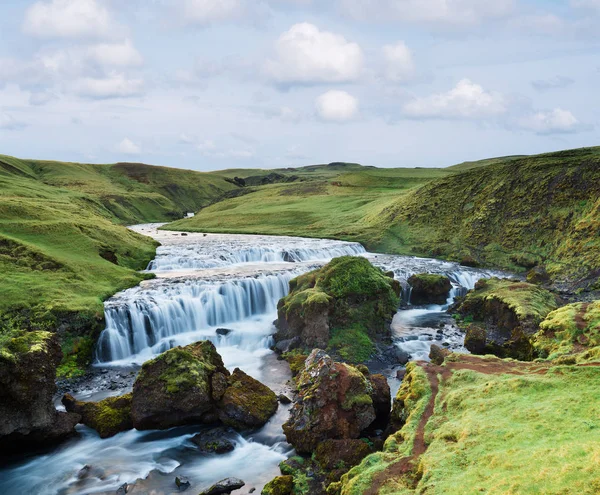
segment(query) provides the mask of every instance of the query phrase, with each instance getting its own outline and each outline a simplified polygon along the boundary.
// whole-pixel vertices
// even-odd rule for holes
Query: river
[[[412,360],[426,360],[433,342],[462,353],[463,336],[445,311],[455,298],[472,288],[478,279],[493,276],[494,272],[468,268],[441,260],[367,253],[359,243],[327,240],[268,236],[185,233],[156,230],[161,224],[131,226],[134,231],[156,238],[162,244],[147,269],[157,277],[114,296],[105,303],[106,328],[101,334],[95,353],[96,378],[74,391],[73,395],[84,400],[95,400],[129,391],[133,377],[142,363],[172,347],[206,339],[213,341],[229,370],[237,367],[269,386],[277,393],[291,394],[289,367],[271,351],[278,300],[287,294],[289,280],[342,255],[364,256],[376,265],[393,272],[404,288],[405,303],[395,316],[392,325],[395,344],[410,354]],[[167,431],[124,432],[103,440],[92,429],[78,425],[78,436],[49,451],[15,460],[0,470],[0,493],[67,494],[115,493],[123,483],[131,484],[128,493],[178,493],[174,480],[176,475],[185,475],[193,483],[188,493],[196,493],[222,478],[233,476],[243,479],[247,485],[235,494],[246,494],[254,487],[259,494],[266,481],[279,474],[278,464],[294,452],[280,429],[291,407],[280,405],[277,414],[260,431],[236,436],[236,450],[224,455],[200,455],[189,439],[204,427],[175,428]],[[409,305],[410,289],[406,282],[410,275],[423,272],[446,274],[454,285],[446,305],[416,306]],[[394,395],[400,383],[396,376],[399,366],[388,366],[381,370],[387,377]],[[111,386],[103,374],[125,377],[119,387]],[[225,335],[217,332],[218,327],[231,331]]]

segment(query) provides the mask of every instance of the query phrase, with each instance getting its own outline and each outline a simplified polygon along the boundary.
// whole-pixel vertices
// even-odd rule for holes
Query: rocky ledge
[[[174,348],[145,363],[133,386],[133,392],[120,397],[106,399],[96,403],[75,401],[68,393],[62,400],[67,410],[80,414],[84,424],[97,430],[102,437],[110,436],[126,429],[135,428],[139,430],[164,429],[190,424],[224,424],[240,430],[256,428],[264,425],[278,408],[277,396],[266,386],[236,368],[232,374],[223,366],[222,359],[211,342],[202,341],[187,346]]]

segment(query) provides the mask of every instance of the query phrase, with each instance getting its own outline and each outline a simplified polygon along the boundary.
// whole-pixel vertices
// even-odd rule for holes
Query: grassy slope
[[[505,163],[518,159],[526,158],[526,155],[514,155],[512,156],[500,157],[480,160],[476,161],[467,161],[447,168],[450,170],[459,171],[464,171],[489,165]]]
[[[488,358],[469,358],[475,369],[454,369],[441,383],[435,401],[435,409],[425,428],[426,452],[416,459],[409,470],[402,473],[392,467],[404,457],[410,455],[416,427],[431,396],[425,375],[418,365],[410,371],[407,406],[410,413],[406,425],[386,442],[384,452],[371,455],[344,477],[342,495],[361,495],[376,482],[380,494],[412,494],[421,493],[448,495],[471,493],[486,493],[492,495],[564,495],[595,494],[600,491],[600,483],[597,476],[600,453],[597,395],[600,379],[597,367],[538,365],[537,370],[520,367],[515,371],[501,361]]]
[[[600,225],[600,148],[587,148],[528,157],[507,157],[474,162],[444,169],[375,169],[355,165],[306,167],[293,172],[305,181],[288,184],[275,184],[254,189],[247,195],[222,201],[202,210],[195,218],[176,222],[166,228],[199,231],[280,234],[336,238],[363,242],[371,250],[402,254],[429,255],[519,271],[542,263],[557,277],[579,278],[591,274],[592,281],[599,276],[595,271],[600,265],[600,242],[597,235]]]
[[[261,187],[246,195],[216,203],[204,209],[192,219],[172,223],[167,228],[187,230],[297,235],[312,237],[323,237],[358,240],[372,247],[375,239],[381,238],[382,230],[379,213],[394,204],[399,196],[435,178],[448,176],[451,172],[440,169],[376,169],[352,165],[348,166],[323,166],[298,169],[290,173],[309,180],[287,184],[275,184]]]
[[[597,234],[600,229],[600,148],[586,148],[524,158],[478,168],[432,182],[400,199],[383,214],[389,227],[379,248],[392,251],[417,253],[445,257],[458,260],[472,258],[481,263],[516,270],[543,263],[556,277],[590,277],[597,280],[600,263],[600,239]]]
[[[53,321],[56,316],[71,312],[82,312],[91,315],[101,314],[101,300],[121,289],[137,283],[144,277],[134,271],[144,268],[154,254],[155,243],[120,226],[125,223],[163,221],[179,217],[186,210],[194,211],[236,187],[217,175],[181,170],[132,164],[98,165],[22,160],[0,155],[0,315],[18,312],[45,322]],[[8,320],[3,318],[2,325],[8,327]]]

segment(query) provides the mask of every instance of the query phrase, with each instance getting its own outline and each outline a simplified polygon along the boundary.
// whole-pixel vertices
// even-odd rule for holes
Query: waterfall
[[[165,283],[159,280],[147,286],[130,289],[105,303],[106,327],[100,335],[96,352],[96,362],[103,363],[126,359],[150,348],[153,354],[158,354],[176,345],[174,337],[178,335],[212,329],[211,340],[220,345],[226,345],[268,346],[263,338],[248,337],[248,345],[244,345],[244,336],[237,332],[227,336],[214,335],[214,327],[234,323],[255,316],[268,314],[276,312],[277,302],[289,292],[289,280],[295,276],[292,271],[278,274],[213,282],[204,280],[189,279]]]
[[[262,238],[253,245],[247,245],[248,241],[235,244],[230,243],[205,241],[204,243],[162,246],[158,248],[156,260],[151,261],[147,269],[151,271],[161,271],[194,270],[212,268],[244,263],[257,262],[265,263],[272,262],[289,262],[326,261],[336,257],[347,255],[360,255],[366,253],[364,247],[359,243],[313,239],[303,239],[290,242],[288,238]]]

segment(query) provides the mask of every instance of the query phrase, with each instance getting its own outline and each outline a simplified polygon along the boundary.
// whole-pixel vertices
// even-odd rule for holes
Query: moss
[[[77,401],[71,396],[67,394],[63,399],[63,403],[68,411],[81,414],[81,422],[97,431],[101,438],[106,438],[114,435],[120,432],[133,428],[133,424],[131,416],[131,408],[132,394],[131,393],[116,397],[110,397],[97,402],[87,402]]]
[[[266,484],[261,493],[261,495],[291,495],[293,488],[293,476],[289,475],[282,476],[278,476]]]
[[[327,350],[338,355],[345,361],[351,363],[361,363],[369,360],[375,350],[375,346],[364,327],[359,324],[346,328],[335,328],[331,330],[331,337],[329,341]]]
[[[306,358],[309,356],[305,354],[304,355],[301,351],[295,350],[294,351],[283,354],[283,358],[287,361],[290,367],[291,372],[294,377],[304,370]]]
[[[89,336],[78,336],[69,335],[63,337],[61,347],[63,354],[63,358],[57,369],[57,378],[72,378],[84,375],[87,369],[92,362],[94,345],[94,339]]]
[[[20,332],[13,330],[2,334],[0,341],[0,357],[9,361],[17,361],[19,357],[27,353],[46,352],[47,348],[47,340],[52,338],[52,333],[44,331],[24,332]]]
[[[550,313],[540,325],[540,330],[534,337],[534,346],[541,357],[552,359],[568,354],[588,352],[593,348],[600,346],[600,301],[595,301],[591,303],[575,303],[564,306]]]

